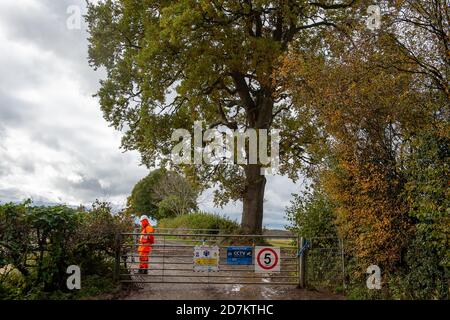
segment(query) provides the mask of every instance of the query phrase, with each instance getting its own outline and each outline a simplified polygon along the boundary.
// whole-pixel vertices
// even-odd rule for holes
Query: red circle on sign
[[[262,268],[266,270],[269,270],[273,268],[277,265],[278,261],[278,256],[276,252],[273,249],[269,248],[265,248],[261,250],[258,255],[257,258],[258,265]],[[275,258],[275,262],[271,266],[267,266],[267,267],[261,264],[260,259],[261,254],[266,251],[268,251],[272,252]]]

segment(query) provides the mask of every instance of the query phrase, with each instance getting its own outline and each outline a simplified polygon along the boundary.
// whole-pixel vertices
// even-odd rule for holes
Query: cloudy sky
[[[98,198],[122,207],[135,183],[148,173],[147,169],[139,165],[139,154],[131,152],[124,153],[120,148],[121,134],[108,126],[102,116],[97,100],[91,96],[98,90],[98,80],[104,76],[101,71],[92,71],[87,62],[87,36],[84,21],[79,29],[67,28],[68,8],[76,4],[85,13],[84,0],[0,0],[0,202],[17,201],[30,198],[37,202],[65,203],[70,205],[89,204]],[[285,225],[284,210],[294,192],[300,189],[284,177],[269,178],[266,190],[264,226],[278,228]],[[212,207],[211,192],[207,192],[201,196],[201,209],[226,215],[240,221],[241,203],[232,204],[222,209]]]

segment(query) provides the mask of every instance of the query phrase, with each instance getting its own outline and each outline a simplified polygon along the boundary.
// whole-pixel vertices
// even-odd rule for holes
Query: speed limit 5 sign
[[[268,247],[256,246],[255,249],[255,272],[259,273],[280,272],[280,265],[281,261],[280,248],[278,247]]]

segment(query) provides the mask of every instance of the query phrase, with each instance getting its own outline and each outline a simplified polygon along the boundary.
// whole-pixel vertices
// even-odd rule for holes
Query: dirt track
[[[147,300],[314,300],[345,299],[344,296],[321,292],[298,289],[292,286],[274,286],[252,285],[215,285],[163,284],[146,284],[143,289],[133,290],[120,299]]]

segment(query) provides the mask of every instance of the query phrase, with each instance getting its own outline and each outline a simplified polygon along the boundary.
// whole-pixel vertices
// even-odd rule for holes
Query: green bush
[[[442,255],[433,245],[429,240],[430,231],[420,230],[409,246],[405,258],[405,265],[401,273],[392,278],[389,284],[393,297],[401,299],[450,299],[449,282],[450,276],[449,269],[441,263]]]
[[[295,194],[291,204],[286,208],[287,218],[290,224],[287,228],[294,233],[299,235],[307,239],[309,243],[309,247],[306,251],[307,255],[306,262],[307,280],[308,286],[312,287],[331,288],[337,290],[342,290],[343,284],[342,258],[339,240],[337,234],[337,230],[334,222],[335,218],[334,208],[332,204],[323,192],[316,190],[300,195]]]
[[[294,198],[286,209],[286,215],[287,219],[290,223],[288,229],[293,232],[307,238],[325,237],[337,237],[337,229],[334,222],[335,220],[334,208],[332,204],[323,192],[317,191],[310,192],[312,193],[307,192],[303,195],[293,194]]]
[[[90,211],[82,209],[77,210],[66,206],[33,206],[31,201],[20,204],[8,203],[0,206],[0,299],[60,299],[77,298],[98,292],[90,283],[96,286],[98,282],[87,281],[96,277],[100,277],[106,279],[100,288],[111,288],[113,259],[115,252],[115,233],[130,231],[133,226],[132,220],[124,214],[113,215],[110,206],[105,203],[96,202]],[[79,265],[82,275],[82,290],[70,292],[66,287],[67,276],[66,271],[69,265]]]
[[[405,175],[407,179],[404,195],[409,205],[409,214],[414,225],[414,234],[407,246],[399,273],[391,277],[390,288],[395,297],[405,299],[449,299],[450,263],[449,237],[450,233],[450,217],[449,213],[450,201],[448,184],[449,175],[450,140],[447,134],[442,135],[438,130],[422,133],[412,142],[414,152],[407,158]]]
[[[236,232],[239,230],[239,224],[235,221],[233,221],[226,217],[221,216],[216,214],[212,214],[203,212],[197,212],[189,214],[178,216],[174,218],[168,218],[162,219],[158,221],[158,228],[189,229],[218,229],[222,233],[226,234]]]

